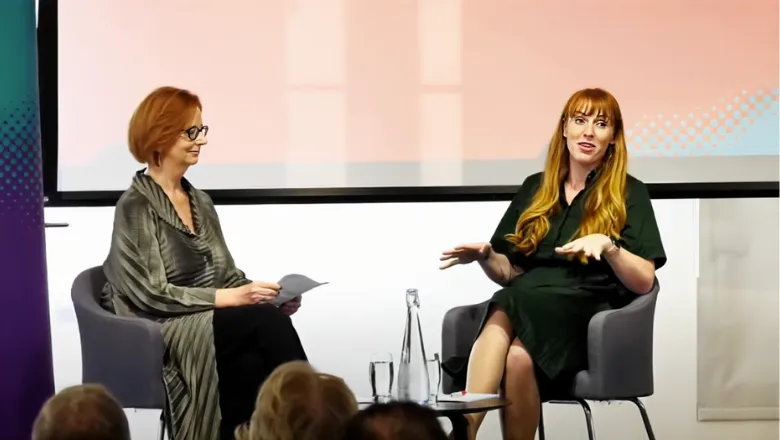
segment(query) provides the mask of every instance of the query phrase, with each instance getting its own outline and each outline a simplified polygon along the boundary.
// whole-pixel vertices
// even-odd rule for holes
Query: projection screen
[[[622,107],[630,156],[629,172],[648,183],[778,181],[778,2],[773,0],[703,2],[699,0],[508,1],[504,0],[224,0],[220,1],[150,0],[79,0],[59,3],[58,40],[58,191],[118,191],[128,187],[133,172],[143,167],[129,153],[126,140],[129,117],[142,98],[157,86],[172,85],[189,89],[201,97],[210,140],[188,177],[202,189],[329,188],[513,185],[542,167],[546,146],[566,99],[579,88],[602,87],[615,94]]]

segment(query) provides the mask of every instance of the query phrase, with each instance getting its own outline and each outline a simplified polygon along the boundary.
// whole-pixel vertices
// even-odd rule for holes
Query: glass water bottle
[[[419,404],[428,404],[430,392],[429,378],[427,367],[427,360],[423,342],[421,327],[419,317],[419,311],[420,303],[417,289],[407,289],[406,294],[407,314],[398,375],[398,400],[414,401]]]

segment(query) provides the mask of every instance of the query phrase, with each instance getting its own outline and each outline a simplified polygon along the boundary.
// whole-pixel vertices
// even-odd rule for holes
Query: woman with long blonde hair
[[[249,423],[236,429],[236,440],[341,440],[346,423],[358,410],[357,402],[353,393],[341,378],[331,375],[317,372],[309,363],[301,361],[293,361],[280,366],[270,375],[259,391],[254,412]]]
[[[532,440],[538,427],[541,402],[567,392],[577,371],[587,368],[587,328],[591,317],[600,311],[620,307],[652,289],[656,270],[667,262],[649,195],[643,183],[627,174],[627,151],[621,112],[615,97],[601,89],[583,89],[570,97],[558,119],[556,130],[550,141],[544,171],[527,177],[499,223],[489,243],[466,243],[442,253],[442,269],[477,262],[488,277],[503,288],[493,295],[469,355],[445,360],[443,367],[472,393],[503,393],[512,403],[501,416],[505,439]],[[469,416],[470,438],[474,439],[484,417],[483,413]]]

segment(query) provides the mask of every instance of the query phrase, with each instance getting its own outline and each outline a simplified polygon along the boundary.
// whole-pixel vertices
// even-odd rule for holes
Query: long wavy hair
[[[591,234],[600,233],[617,240],[626,222],[626,212],[625,199],[627,168],[627,153],[622,116],[617,100],[607,91],[597,88],[580,90],[571,96],[559,117],[556,129],[550,141],[541,184],[527,208],[519,217],[514,234],[509,234],[505,237],[518,251],[527,255],[535,252],[550,228],[549,218],[560,210],[559,200],[561,187],[569,172],[570,154],[563,134],[565,126],[577,111],[589,116],[595,114],[604,117],[614,130],[614,141],[608,148],[597,171],[595,179],[590,185],[585,203],[583,220],[571,240]],[[578,258],[583,264],[587,264],[587,258],[583,255]]]

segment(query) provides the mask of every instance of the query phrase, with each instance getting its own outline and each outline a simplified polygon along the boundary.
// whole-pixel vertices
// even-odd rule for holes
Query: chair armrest
[[[446,312],[443,320],[442,329],[442,361],[452,357],[468,357],[470,353],[472,345],[477,334],[485,309],[488,305],[489,301],[478,304],[455,307]]]
[[[659,285],[657,279],[652,291],[638,297],[624,308],[597,313],[591,320],[588,329],[588,370],[580,372],[575,379],[573,393],[576,397],[598,400],[608,400],[624,398],[650,396],[654,391],[653,368],[653,336],[655,307],[659,290]]]
[[[489,301],[478,304],[455,307],[445,314],[442,325],[442,355],[441,360],[444,364],[442,369],[441,392],[448,393],[464,390],[466,378],[465,369],[470,352]]]
[[[118,316],[101,308],[96,303],[94,307],[75,307],[79,326],[82,357],[82,383],[98,383],[104,385],[119,401],[125,408],[148,408],[159,409],[163,408],[165,397],[162,377],[165,348],[161,325],[151,320]]]

